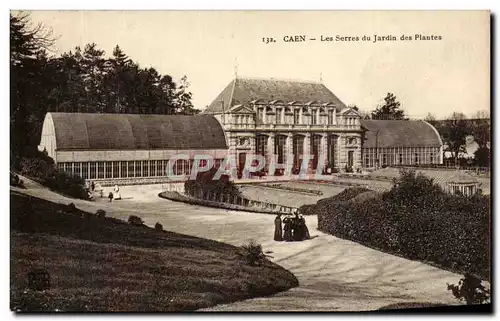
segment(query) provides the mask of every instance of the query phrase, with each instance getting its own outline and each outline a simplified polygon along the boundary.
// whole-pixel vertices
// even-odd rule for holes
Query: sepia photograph
[[[442,11],[176,11],[10,10],[10,237],[10,311],[16,315],[30,313],[141,312],[379,312],[492,313],[491,97],[491,12],[486,10]]]

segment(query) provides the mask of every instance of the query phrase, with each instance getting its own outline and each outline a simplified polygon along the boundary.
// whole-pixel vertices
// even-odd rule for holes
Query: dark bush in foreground
[[[480,279],[474,276],[469,274],[465,274],[463,278],[459,282],[458,286],[453,284],[452,285],[448,284],[447,289],[452,291],[453,295],[460,301],[465,301],[467,305],[478,304],[490,303],[490,292],[482,283]]]
[[[53,190],[60,192],[69,196],[81,199],[88,199],[88,195],[85,186],[85,180],[76,175],[60,171],[56,168],[52,159],[43,152],[36,151],[32,151],[15,163],[15,167],[19,170],[22,175],[32,178]]]
[[[99,218],[105,218],[106,214],[106,211],[105,211],[101,209],[99,209],[98,211],[97,209],[96,216]]]
[[[365,194],[354,201],[349,201],[347,196],[360,195],[351,189],[339,194],[336,199],[332,198],[320,201],[311,211],[318,213],[318,229],[336,236],[355,241],[390,253],[394,253],[410,259],[431,262],[452,270],[478,275],[489,280],[490,276],[490,197],[478,195],[470,198],[447,194],[428,177],[410,172],[403,171],[391,190],[378,196]]]
[[[244,256],[247,261],[248,264],[252,266],[260,265],[267,257],[268,256],[264,254],[262,247],[262,245],[257,243],[255,240],[251,240],[246,244],[242,245],[242,249],[244,250]]]
[[[128,222],[129,224],[138,226],[143,225],[144,221],[139,217],[134,215],[130,215],[128,219]]]
[[[72,213],[76,211],[76,207],[74,203],[71,203],[67,205],[66,210],[68,213]]]
[[[154,227],[154,229],[159,231],[163,231],[163,227],[161,223],[157,222]]]

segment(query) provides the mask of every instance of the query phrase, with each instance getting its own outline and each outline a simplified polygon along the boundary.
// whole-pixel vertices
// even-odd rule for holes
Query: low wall
[[[239,197],[233,198],[233,203],[229,203],[229,197],[220,195],[207,196],[204,198],[199,198],[183,194],[176,191],[164,191],[158,196],[171,200],[197,205],[233,210],[250,212],[272,214],[288,214],[294,212],[297,208],[257,201],[249,200]]]

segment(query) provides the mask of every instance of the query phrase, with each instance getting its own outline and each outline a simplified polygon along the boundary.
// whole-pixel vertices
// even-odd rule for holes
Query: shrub
[[[69,203],[71,204],[68,204],[66,208],[66,212],[70,213],[74,213],[76,211],[76,207],[74,203]]]
[[[218,179],[214,179],[214,176],[217,174],[218,170],[217,168],[213,168],[206,172],[199,172],[195,180],[189,180],[185,182],[185,194],[197,197],[200,190],[206,193],[210,193],[227,195],[236,196],[241,196],[241,193],[236,185],[230,180],[230,176],[224,174]]]
[[[156,229],[154,230],[163,231],[163,227],[162,224],[161,224],[158,222],[157,222],[154,227]]]
[[[464,273],[474,273],[486,279],[490,277],[489,243],[490,239],[490,196],[477,195],[468,198],[447,194],[430,178],[410,172],[402,172],[400,178],[396,179],[391,190],[384,193],[365,193],[368,189],[360,188],[348,189],[333,197],[321,200],[313,207],[306,210],[318,214],[318,230],[343,238],[355,241],[390,253],[394,253],[410,259],[433,262],[443,267]]]
[[[462,279],[459,282],[458,286],[453,284],[447,284],[447,289],[451,291],[455,297],[460,301],[465,301],[467,305],[477,304],[490,303],[490,291],[483,286],[480,279],[470,274],[466,273]]]
[[[248,243],[241,246],[244,251],[244,256],[248,264],[252,266],[259,265],[269,256],[263,253],[262,245],[258,243],[254,240],[250,240]]]
[[[128,219],[128,223],[132,225],[140,226],[143,225],[144,221],[139,217],[134,215],[130,215]]]
[[[34,151],[30,150],[18,161],[16,161],[16,166],[20,171],[22,175],[30,177],[36,180],[42,184],[54,190],[75,198],[88,199],[88,195],[85,186],[85,182],[83,179],[76,175],[60,171],[55,168],[55,165],[52,159],[44,153],[37,150]]]
[[[96,216],[99,218],[105,218],[106,214],[106,211],[101,209],[99,209],[98,211],[97,209]]]

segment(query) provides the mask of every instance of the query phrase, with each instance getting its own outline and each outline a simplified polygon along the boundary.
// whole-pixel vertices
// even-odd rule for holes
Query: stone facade
[[[363,132],[360,120],[360,115],[357,111],[342,104],[331,92],[327,91],[322,100],[299,101],[300,96],[289,101],[281,100],[270,101],[258,98],[251,101],[242,101],[233,93],[229,95],[229,103],[223,101],[224,96],[218,105],[217,100],[204,112],[214,115],[223,127],[229,148],[228,154],[234,158],[240,170],[249,156],[259,154],[266,158],[266,171],[273,158],[277,164],[292,164],[292,168],[300,167],[302,155],[310,155],[311,159],[307,165],[309,170],[332,168],[341,172],[348,170],[355,171],[362,167],[361,146]],[[292,83],[299,88],[304,87],[314,93],[325,88],[323,84]],[[293,97],[293,93],[285,95],[275,92],[276,97],[284,96]],[[278,86],[285,87],[284,81],[278,82]],[[257,90],[250,88],[253,94],[258,96]],[[238,86],[236,78],[232,87]],[[330,97],[335,97],[330,100],[324,100]],[[249,82],[255,87],[255,82]],[[268,91],[262,96],[268,96]]]

